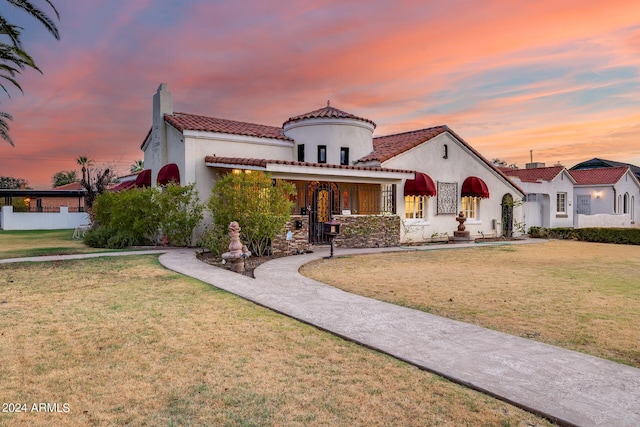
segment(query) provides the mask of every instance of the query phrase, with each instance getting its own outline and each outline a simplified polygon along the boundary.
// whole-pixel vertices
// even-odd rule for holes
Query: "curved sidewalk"
[[[302,276],[297,272],[301,265],[327,255],[327,250],[305,255],[280,258],[261,265],[255,271],[256,280],[197,261],[193,250],[174,250],[160,256],[160,262],[167,268],[198,279],[281,313],[366,346],[378,350],[469,387],[479,390],[565,425],[635,427],[640,426],[640,369],[441,317],[348,293]],[[375,250],[340,250],[340,255],[388,251],[388,248]],[[438,246],[428,249],[446,249]]]

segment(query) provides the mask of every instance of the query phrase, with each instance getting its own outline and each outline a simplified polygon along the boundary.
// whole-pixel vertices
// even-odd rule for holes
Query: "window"
[[[629,194],[627,193],[624,194],[623,203],[623,213],[625,214],[629,213]]]
[[[425,219],[426,217],[427,196],[405,196],[405,219]]]
[[[447,159],[448,157],[448,148],[447,144],[444,144],[443,147],[442,151],[442,155],[443,159]]]
[[[479,212],[479,204],[480,198],[471,196],[463,196],[462,199],[462,211],[464,215],[467,219],[477,219]]]
[[[559,214],[566,214],[567,212],[567,193],[562,192],[558,192],[560,193],[557,193],[557,198],[556,213]]]
[[[327,153],[326,145],[319,145],[318,148],[318,163],[326,163],[327,161],[326,155]]]
[[[348,165],[349,163],[349,148],[347,147],[341,147],[340,152],[340,165]]]
[[[297,158],[299,162],[304,162],[305,160],[305,148],[304,144],[300,144],[299,143],[298,148]]]

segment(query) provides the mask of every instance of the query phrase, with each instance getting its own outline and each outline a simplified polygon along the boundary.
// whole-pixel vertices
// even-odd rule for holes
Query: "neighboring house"
[[[524,219],[526,226],[559,227],[630,227],[635,225],[637,212],[640,207],[640,183],[630,166],[589,168],[568,170],[562,166],[544,167],[530,167],[528,164],[526,169],[501,168],[502,172],[527,192],[524,207]]]
[[[48,190],[28,190],[24,189],[8,190],[0,190],[0,204],[2,208],[0,215],[0,229],[9,230],[54,229],[64,229],[75,228],[80,225],[88,223],[89,217],[84,211],[84,202],[85,190],[80,188],[78,182]]]
[[[629,166],[571,170],[569,172],[576,182],[574,189],[576,208],[576,227],[600,226],[627,227],[635,225],[637,212],[640,208],[640,182]]]
[[[448,127],[441,126],[374,138],[375,122],[329,106],[290,118],[280,127],[270,126],[175,112],[166,84],[161,84],[153,100],[153,125],[141,146],[150,183],[158,186],[173,180],[183,185],[194,183],[202,201],[209,199],[214,182],[226,173],[245,173],[255,170],[269,172],[273,178],[292,182],[297,190],[290,226],[311,243],[323,243],[327,241],[322,224],[335,217],[343,226],[336,244],[346,246],[386,246],[402,243],[430,241],[432,237],[452,233],[457,227],[456,215],[462,210],[467,217],[467,228],[473,236],[512,234],[514,222],[521,221],[522,211],[514,205],[525,193]]]
[[[573,205],[575,180],[564,166],[553,166],[551,167],[538,167],[522,169],[506,168],[500,168],[502,172],[526,192],[524,207],[523,220],[527,228],[534,226],[550,228],[574,226],[574,212]]]
[[[629,167],[638,180],[640,180],[640,167],[631,164],[609,160],[606,160],[598,158],[594,158],[589,160],[579,163],[572,167],[571,170],[582,170],[602,168],[617,167]]]

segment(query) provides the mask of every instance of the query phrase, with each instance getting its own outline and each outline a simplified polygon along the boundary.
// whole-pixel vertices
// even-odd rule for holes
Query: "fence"
[[[59,212],[14,212],[13,206],[2,206],[0,214],[0,229],[7,230],[29,230],[74,229],[81,225],[88,224],[90,220],[88,214],[83,212],[71,212],[69,207],[63,206],[59,207]]]

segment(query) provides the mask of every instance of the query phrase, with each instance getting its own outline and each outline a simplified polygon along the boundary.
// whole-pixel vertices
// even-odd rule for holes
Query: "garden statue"
[[[223,260],[227,261],[231,263],[231,270],[235,272],[244,273],[244,260],[251,255],[251,253],[246,246],[241,244],[240,237],[240,233],[241,229],[239,225],[235,220],[228,225],[230,242],[229,247],[229,252],[224,253],[222,256]]]
[[[462,211],[461,211],[457,217],[456,216],[456,221],[460,222],[459,223],[457,230],[458,231],[465,231],[465,227],[464,223],[466,220],[466,219]]]

